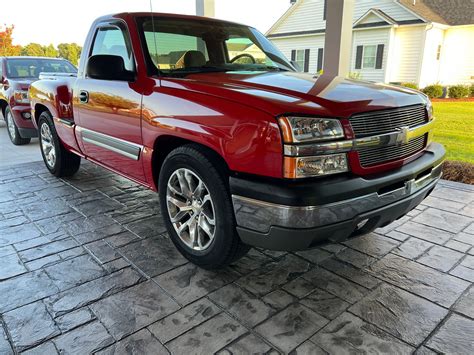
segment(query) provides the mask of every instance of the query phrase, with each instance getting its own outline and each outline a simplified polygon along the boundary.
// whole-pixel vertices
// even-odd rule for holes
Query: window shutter
[[[384,44],[379,44],[377,47],[376,61],[376,65],[375,68],[378,69],[382,69],[383,60],[384,48]]]
[[[327,0],[324,0],[323,16],[323,20],[326,20],[327,14]]]
[[[291,61],[295,61],[296,59],[296,50],[292,50],[291,53]]]
[[[323,48],[319,48],[318,51],[318,57],[317,68],[317,72],[321,71],[323,67],[323,56],[324,50]]]
[[[305,52],[304,68],[304,72],[309,72],[310,56],[310,49],[306,49]]]
[[[356,56],[355,69],[361,69],[362,65],[362,58],[363,50],[363,46],[357,46],[356,52]]]

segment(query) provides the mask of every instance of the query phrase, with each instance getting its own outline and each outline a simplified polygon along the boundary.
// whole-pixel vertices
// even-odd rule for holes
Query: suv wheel
[[[29,144],[31,140],[30,138],[22,138],[19,133],[19,131],[14,120],[13,115],[13,114],[10,107],[5,108],[5,117],[4,117],[7,127],[9,137],[11,141],[14,145],[22,145]]]
[[[47,111],[43,111],[40,116],[38,123],[39,136],[41,152],[46,166],[53,175],[60,177],[72,176],[79,170],[81,158],[80,157],[66,150],[60,141],[55,128],[51,114]]]
[[[232,202],[226,183],[225,174],[218,168],[218,162],[202,148],[196,145],[187,145],[176,149],[169,154],[163,164],[159,178],[159,190],[161,210],[170,236],[179,251],[190,261],[204,268],[210,269],[221,268],[244,256],[250,248],[241,242],[235,228],[235,221]]]

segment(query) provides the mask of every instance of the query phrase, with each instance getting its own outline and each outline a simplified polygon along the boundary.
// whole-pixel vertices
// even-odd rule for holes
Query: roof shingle
[[[417,14],[421,17],[430,22],[435,22],[452,26],[474,24],[474,0],[399,0],[400,3]]]

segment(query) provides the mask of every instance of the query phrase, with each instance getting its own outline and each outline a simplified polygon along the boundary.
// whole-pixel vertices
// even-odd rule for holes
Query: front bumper
[[[37,130],[32,122],[30,106],[17,105],[12,107],[12,111],[13,117],[21,137],[24,138],[32,138],[37,137]],[[24,117],[29,113],[29,118]]]
[[[406,214],[420,203],[431,193],[442,174],[442,163],[446,150],[440,145],[433,142],[421,157],[397,170],[368,179],[357,177],[335,178],[303,184],[297,184],[293,187],[295,196],[291,196],[291,189],[265,184],[231,179],[231,189],[238,232],[243,242],[255,246],[276,250],[303,250],[316,246],[325,241],[339,242],[356,235],[368,233],[376,228],[385,226]],[[248,197],[241,193],[250,185]],[[265,201],[255,198],[256,195],[266,197]],[[272,192],[276,194],[281,192],[280,196],[271,196]],[[258,195],[258,185],[261,184],[261,191]],[[305,196],[298,196],[303,192]]]

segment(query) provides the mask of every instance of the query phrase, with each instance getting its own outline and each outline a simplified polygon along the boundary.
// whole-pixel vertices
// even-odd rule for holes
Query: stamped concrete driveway
[[[166,235],[157,195],[91,164],[85,163],[75,178],[59,180],[48,174],[41,162],[0,168],[0,353],[51,354],[124,353],[147,354],[236,354],[259,353],[325,354],[364,353],[430,354],[439,353],[474,354],[474,186],[442,182],[429,199],[406,217],[375,233],[345,243],[327,245],[315,250],[298,253],[285,253],[256,250],[227,269],[217,272],[205,271],[190,264],[178,254]]]

